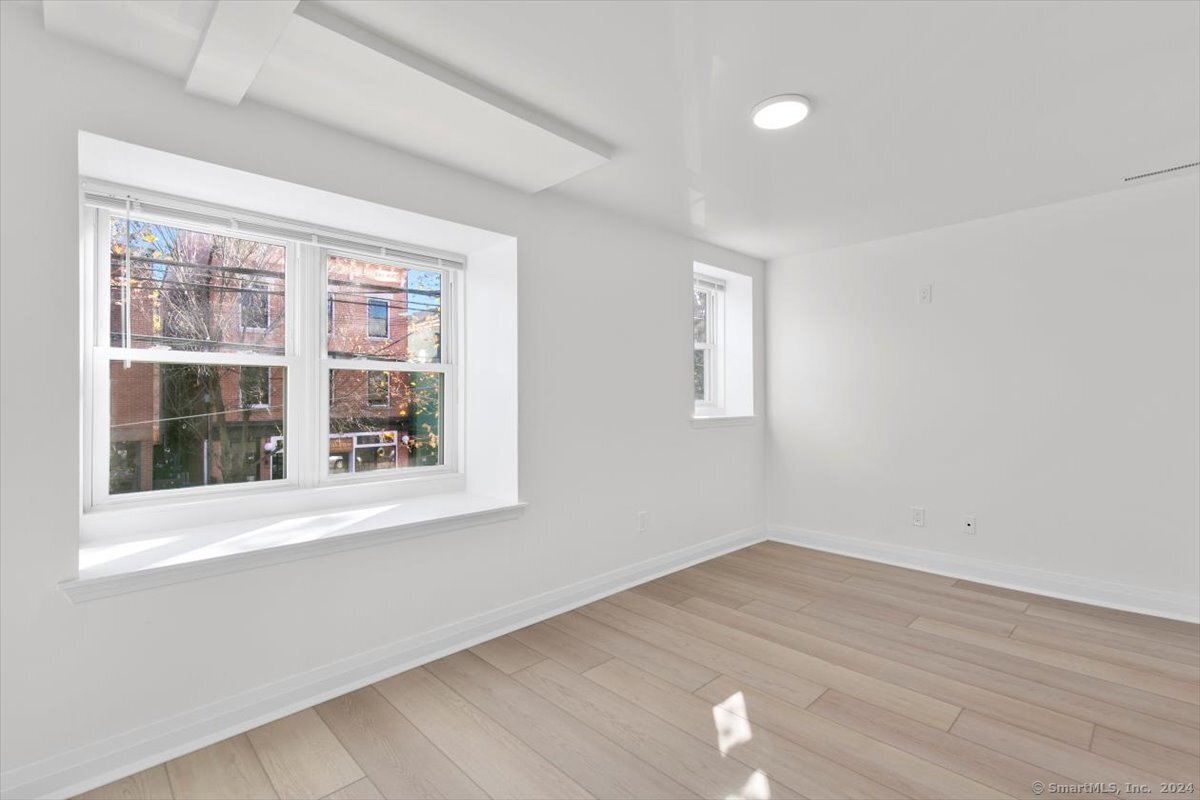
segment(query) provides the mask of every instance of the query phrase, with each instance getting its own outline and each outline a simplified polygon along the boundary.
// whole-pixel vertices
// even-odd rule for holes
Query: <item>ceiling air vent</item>
[[[1194,162],[1183,164],[1163,169],[1149,172],[1123,178],[1123,182],[1130,182],[1162,175],[1193,168],[1200,166],[1200,162]]]

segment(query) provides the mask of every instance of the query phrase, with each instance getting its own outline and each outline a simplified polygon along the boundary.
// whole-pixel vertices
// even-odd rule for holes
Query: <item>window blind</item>
[[[466,257],[419,247],[404,243],[378,239],[350,232],[326,228],[290,219],[269,216],[221,206],[204,205],[136,189],[89,182],[84,182],[84,204],[124,216],[128,208],[133,216],[143,215],[167,218],[173,221],[226,229],[236,232],[297,241],[367,257],[381,257],[421,266],[451,268],[463,268]]]

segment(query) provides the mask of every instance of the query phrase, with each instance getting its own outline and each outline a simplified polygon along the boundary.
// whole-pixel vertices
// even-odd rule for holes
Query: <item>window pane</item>
[[[703,402],[706,398],[706,380],[705,376],[707,351],[702,349],[694,349],[694,400]]]
[[[444,376],[440,373],[416,372],[397,372],[336,369],[330,371],[330,426],[328,460],[330,475],[357,473],[417,466],[435,466],[443,463],[440,442],[442,427]]]
[[[163,347],[179,350],[219,352],[246,351],[284,353],[284,300],[286,251],[283,246],[131,219],[126,231],[126,219],[112,217],[110,231],[110,301],[111,345],[140,348]]]
[[[708,294],[702,290],[694,288],[693,321],[694,337],[694,341],[698,343],[703,343],[707,341],[707,322]]]
[[[284,399],[286,370],[282,368],[153,363],[112,361],[110,365],[110,494],[284,479]]]
[[[367,357],[384,360],[439,364],[441,356],[442,272],[390,265],[332,255],[328,259],[328,301],[338,312],[330,315],[328,342],[330,356],[334,358]]]

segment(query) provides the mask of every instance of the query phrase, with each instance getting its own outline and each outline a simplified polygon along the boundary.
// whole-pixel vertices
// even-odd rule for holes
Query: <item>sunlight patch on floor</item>
[[[770,800],[771,796],[769,778],[760,770],[755,770],[739,790],[727,796],[725,800]]]
[[[731,749],[752,739],[752,732],[746,709],[745,699],[740,690],[714,706],[712,710],[717,737],[718,748],[723,756],[727,755]]]

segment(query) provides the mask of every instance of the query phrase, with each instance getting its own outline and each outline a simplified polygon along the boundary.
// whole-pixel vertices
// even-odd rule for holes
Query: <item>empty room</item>
[[[1200,0],[0,0],[0,799],[115,800],[360,799],[1200,798]]]

